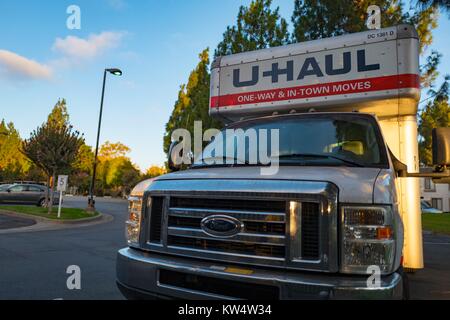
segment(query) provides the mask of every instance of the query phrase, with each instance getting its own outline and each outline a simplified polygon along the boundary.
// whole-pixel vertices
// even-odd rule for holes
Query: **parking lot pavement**
[[[450,300],[450,236],[438,235],[434,235],[429,233],[425,233],[423,238],[424,242],[424,260],[425,268],[414,273],[409,275],[410,282],[411,296],[412,299],[441,299]]]
[[[115,219],[106,223],[79,228],[62,229],[49,231],[23,232],[8,234],[0,234],[0,299],[41,299],[45,300],[58,299],[124,299],[115,285],[115,264],[117,250],[125,246],[124,228],[127,212],[127,202],[123,200],[111,199],[98,199],[96,204],[99,211],[112,215]],[[70,274],[65,273],[70,265],[79,265],[81,272],[81,290],[69,290],[66,283]],[[87,204],[87,199],[79,197],[65,197],[64,206],[85,208]]]
[[[105,223],[81,228],[33,232],[23,232],[8,234],[0,234],[0,299],[123,299],[115,284],[115,263],[117,250],[125,246],[124,231],[124,224],[127,214],[127,202],[123,200],[98,198],[96,205],[98,210],[113,216],[115,220]],[[424,247],[425,269],[409,275],[412,299],[450,299],[450,237],[425,233],[424,238]],[[69,290],[66,285],[68,275],[66,271],[69,265],[78,265],[81,270],[81,290]],[[80,197],[65,197],[64,206],[72,207],[85,208],[87,204],[87,199]]]
[[[0,230],[2,230],[18,228],[30,226],[36,224],[35,220],[26,218],[18,217],[13,216],[5,214],[0,214]]]

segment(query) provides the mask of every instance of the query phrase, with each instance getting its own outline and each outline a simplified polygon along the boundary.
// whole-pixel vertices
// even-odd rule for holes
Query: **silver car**
[[[47,187],[42,185],[34,184],[14,184],[10,185],[0,185],[0,203],[12,203],[16,204],[20,203],[27,204],[34,204],[40,206],[45,206],[45,196],[47,191]],[[59,194],[56,192],[54,192],[54,204],[57,204],[59,200]]]
[[[426,213],[439,214],[444,212],[440,210],[431,206],[427,201],[423,200],[421,200],[421,211],[422,213]]]

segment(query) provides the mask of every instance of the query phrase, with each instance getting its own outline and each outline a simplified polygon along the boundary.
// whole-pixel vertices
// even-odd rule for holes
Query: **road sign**
[[[63,192],[65,192],[67,188],[68,176],[66,175],[59,175],[58,178],[57,187],[57,191],[61,192],[60,193],[59,198],[58,214],[58,218],[60,218],[61,212],[61,208],[62,202]]]
[[[59,175],[58,178],[57,187],[57,191],[64,192],[65,192],[67,188],[68,176],[66,175]]]

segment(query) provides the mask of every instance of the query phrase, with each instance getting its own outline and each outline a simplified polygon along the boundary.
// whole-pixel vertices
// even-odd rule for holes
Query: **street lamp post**
[[[121,76],[123,72],[119,69],[116,68],[104,69],[103,82],[101,100],[98,127],[96,145],[94,160],[93,169],[93,174],[91,180],[89,194],[87,211],[95,211],[95,206],[94,193],[96,173],[97,164],[97,160],[99,144],[100,133],[102,117],[103,105],[105,89],[106,80],[107,72],[117,76]]]

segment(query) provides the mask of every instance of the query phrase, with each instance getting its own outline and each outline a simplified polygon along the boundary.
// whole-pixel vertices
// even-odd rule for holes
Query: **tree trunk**
[[[52,212],[53,203],[54,195],[54,189],[56,177],[56,172],[54,169],[52,176],[52,185],[50,191],[50,200],[48,206],[48,214],[50,215]]]
[[[45,196],[45,204],[47,207],[48,209],[49,199],[50,193],[49,195],[50,185],[51,177],[49,174],[47,177],[47,186]]]

